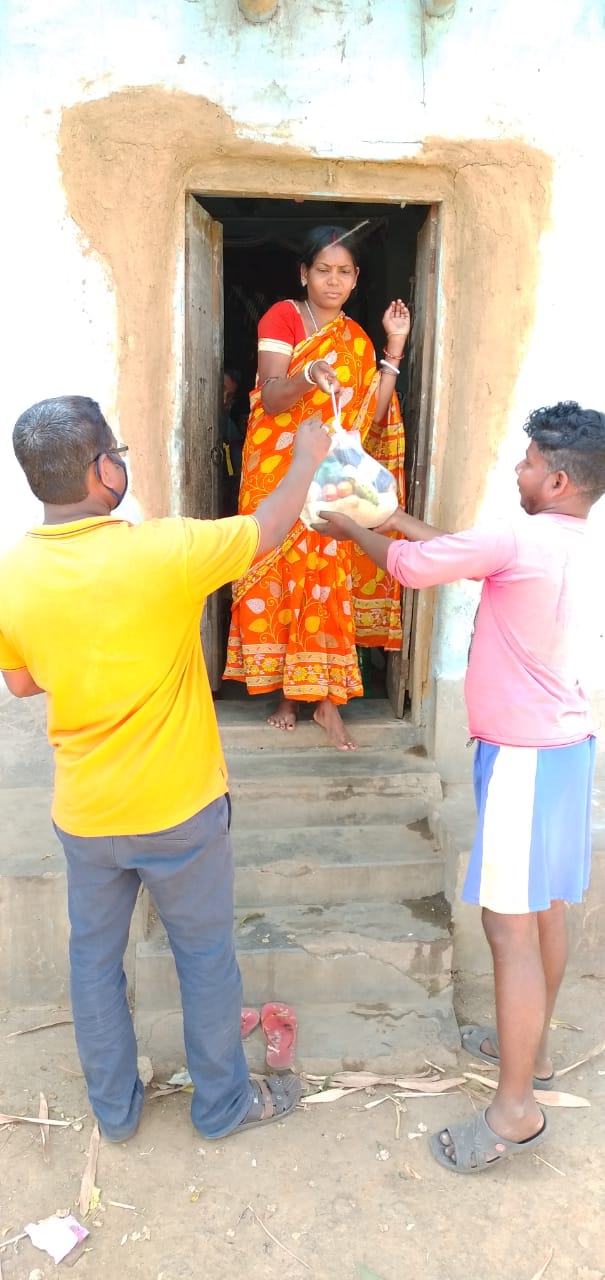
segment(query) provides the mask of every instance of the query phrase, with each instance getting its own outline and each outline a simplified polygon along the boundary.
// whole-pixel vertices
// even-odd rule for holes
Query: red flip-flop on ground
[[[292,1009],[286,1004],[277,1002],[265,1004],[262,1008],[260,1018],[262,1030],[267,1042],[266,1063],[270,1071],[286,1071],[292,1069],[294,1062],[294,1057],[297,1029],[297,1018]]]
[[[241,1035],[242,1039],[247,1038],[253,1032],[260,1022],[260,1014],[258,1010],[251,1008],[243,1007],[241,1014]]]

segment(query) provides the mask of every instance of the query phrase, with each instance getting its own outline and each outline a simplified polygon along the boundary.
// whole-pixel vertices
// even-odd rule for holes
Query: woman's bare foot
[[[296,703],[292,700],[282,697],[276,711],[267,719],[267,723],[272,726],[282,730],[293,731],[296,726],[298,715],[298,708]]]
[[[337,706],[328,699],[324,699],[317,706],[313,715],[315,722],[325,729],[330,744],[340,750],[356,750],[358,745],[349,733],[341,717]]]

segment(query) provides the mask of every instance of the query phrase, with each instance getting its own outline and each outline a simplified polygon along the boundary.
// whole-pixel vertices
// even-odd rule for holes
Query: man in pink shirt
[[[582,615],[590,590],[583,542],[589,509],[605,491],[605,415],[569,401],[533,412],[524,427],[531,441],[516,470],[521,506],[526,514],[513,521],[448,535],[399,511],[378,531],[364,531],[347,517],[320,513],[330,521],[325,536],[355,540],[377,564],[404,584],[418,589],[464,578],[484,581],[470,650],[465,692],[470,732],[476,743],[474,774],[478,824],[462,898],[482,907],[482,920],[494,964],[497,1027],[461,1027],[462,1045],[467,1051],[501,1066],[495,1099],[484,1112],[431,1137],[431,1149],[438,1162],[456,1173],[476,1173],[506,1156],[532,1149],[546,1135],[546,1119],[533,1091],[552,1088],[554,1073],[548,1053],[549,1025],[567,959],[564,903],[582,901],[590,871],[590,810],[595,741],[586,700],[579,678],[578,643],[582,638]],[[383,535],[395,530],[408,540],[392,541]]]

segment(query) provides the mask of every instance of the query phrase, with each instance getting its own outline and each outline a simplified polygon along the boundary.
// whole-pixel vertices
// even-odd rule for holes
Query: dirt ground
[[[78,1278],[136,1280],[292,1280],[484,1280],[538,1280],[605,1280],[605,1058],[604,1054],[566,1076],[562,1087],[589,1100],[591,1108],[547,1110],[552,1135],[537,1152],[514,1158],[477,1177],[457,1177],[433,1163],[426,1134],[468,1114],[480,1099],[461,1093],[408,1101],[397,1138],[395,1104],[390,1100],[366,1110],[367,1094],[302,1109],[284,1123],[218,1143],[203,1141],[190,1125],[188,1094],[178,1094],[147,1101],[139,1131],[131,1142],[115,1146],[101,1142],[96,1179],[101,1195],[99,1206],[86,1221],[91,1236],[61,1266],[75,1265]],[[48,1163],[44,1163],[38,1127],[22,1124],[0,1126],[0,1241],[19,1233],[26,1223],[68,1208],[78,1216],[77,1200],[92,1124],[70,1025],[9,1039],[10,1032],[59,1015],[56,1010],[26,1011],[0,1019],[0,1108],[4,1113],[37,1115],[40,1089],[46,1094],[51,1118],[86,1116],[80,1128],[51,1128]],[[552,1036],[556,1067],[575,1062],[603,1038],[603,983],[589,976],[566,984],[556,1014],[582,1030],[557,1027]],[[0,1251],[1,1280],[45,1280],[58,1270],[27,1238]],[[460,990],[457,1011],[461,1020],[489,1021],[493,1014],[490,986],[478,981]],[[462,1053],[459,1066],[468,1070],[471,1061]]]

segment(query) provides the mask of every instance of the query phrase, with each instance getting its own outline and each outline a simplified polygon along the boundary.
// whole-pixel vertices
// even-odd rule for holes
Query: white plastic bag
[[[349,516],[365,529],[371,529],[383,523],[398,507],[398,499],[395,481],[389,471],[369,455],[362,447],[359,431],[346,431],[335,422],[333,427],[330,450],[318,468],[311,483],[300,518],[308,528],[325,523],[317,515],[321,510],[338,512]]]

